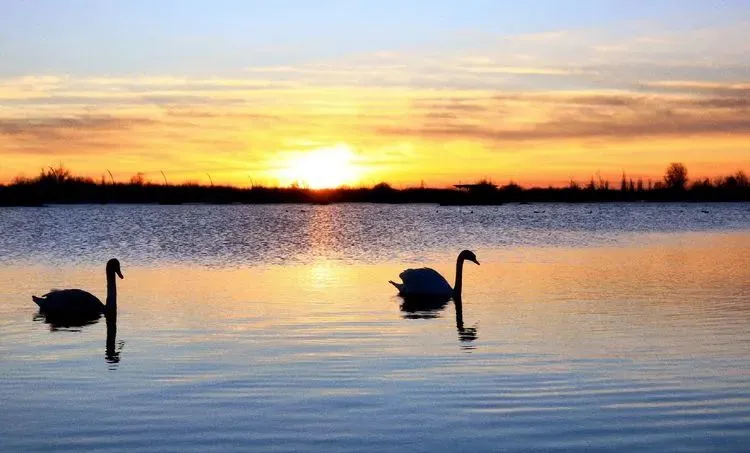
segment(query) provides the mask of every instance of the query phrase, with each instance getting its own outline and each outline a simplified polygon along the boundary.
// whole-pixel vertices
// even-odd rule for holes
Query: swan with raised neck
[[[119,261],[113,258],[106,263],[106,278],[107,282],[106,303],[102,303],[97,297],[86,291],[78,289],[53,290],[40,297],[32,296],[33,301],[39,306],[41,312],[51,315],[56,315],[70,317],[86,317],[117,312],[117,293],[115,277],[124,278],[122,274]]]
[[[471,250],[463,250],[458,256],[456,262],[456,270],[454,287],[452,287],[442,275],[433,269],[429,268],[407,269],[399,274],[403,283],[389,282],[399,290],[399,295],[405,298],[446,299],[461,299],[463,284],[463,266],[465,261],[470,261],[479,265],[476,255]]]

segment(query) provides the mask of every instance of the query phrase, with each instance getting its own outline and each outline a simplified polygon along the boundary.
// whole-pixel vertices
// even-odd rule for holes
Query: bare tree
[[[734,176],[736,180],[739,187],[748,187],[750,184],[750,182],[747,175],[746,175],[744,171],[740,170],[736,172]]]
[[[682,163],[672,162],[665,172],[664,181],[668,188],[681,190],[685,189],[688,179],[688,172],[686,167]]]
[[[145,178],[144,173],[140,172],[139,172],[130,177],[130,184],[135,185],[141,186],[145,184]]]

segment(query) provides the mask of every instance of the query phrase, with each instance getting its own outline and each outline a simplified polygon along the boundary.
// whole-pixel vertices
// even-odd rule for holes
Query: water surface
[[[84,206],[0,210],[0,436],[7,451],[226,451],[232,449],[295,451],[742,451],[750,440],[750,208],[743,204],[547,205],[444,208],[432,206]],[[55,287],[82,287],[104,297],[104,261],[113,255],[121,259],[125,279],[119,282],[119,307],[116,336],[108,344],[105,320],[82,327],[56,328],[37,318],[30,296]],[[482,266],[466,265],[462,325],[458,325],[453,303],[434,311],[404,312],[388,281],[406,267],[428,265],[452,278],[455,256],[463,248],[475,249]]]

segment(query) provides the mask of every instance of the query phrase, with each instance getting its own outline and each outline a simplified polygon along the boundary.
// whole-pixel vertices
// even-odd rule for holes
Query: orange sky
[[[659,179],[670,161],[684,162],[691,177],[709,177],[750,169],[750,46],[743,37],[748,23],[741,20],[690,28],[666,29],[660,24],[619,24],[617,28],[582,26],[541,33],[455,34],[455,42],[432,41],[396,50],[358,50],[337,55],[293,59],[281,53],[276,60],[207,74],[188,69],[121,70],[106,74],[50,68],[18,75],[0,65],[0,182],[8,182],[17,176],[35,176],[41,167],[62,164],[77,174],[98,178],[111,171],[117,181],[127,181],[137,171],[158,182],[163,170],[170,182],[200,181],[246,186],[252,184],[287,185],[295,181],[307,186],[370,185],[385,180],[399,187],[409,185],[441,186],[487,178],[501,184],[511,180],[524,185],[565,185],[572,179],[584,182],[597,174],[617,184],[623,171],[633,177]]]

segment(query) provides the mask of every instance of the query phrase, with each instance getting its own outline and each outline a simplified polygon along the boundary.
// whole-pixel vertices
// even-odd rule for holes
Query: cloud
[[[139,125],[148,125],[153,124],[154,120],[147,118],[120,118],[107,115],[83,115],[79,116],[65,117],[16,118],[4,119],[0,118],[0,135],[14,136],[45,141],[65,138],[69,134],[85,135],[93,132],[112,131],[121,131],[131,129]]]
[[[631,90],[433,90],[429,89],[317,87],[277,90],[227,91],[214,89],[223,86],[246,86],[239,80],[156,78],[138,78],[132,81],[98,79],[94,81],[62,78],[43,79],[45,84],[54,86],[45,102],[30,101],[21,108],[11,105],[0,113],[0,133],[5,142],[30,148],[61,147],[83,153],[95,148],[92,143],[128,143],[136,147],[190,148],[229,153],[249,146],[282,149],[288,138],[309,137],[319,141],[340,141],[342,133],[355,143],[385,142],[390,140],[467,141],[481,143],[606,139],[632,140],[640,138],[749,133],[750,98],[744,94],[749,84],[700,81],[658,81],[635,84]],[[86,96],[70,95],[66,87],[87,88]],[[76,97],[91,102],[78,105],[66,101]],[[186,85],[196,89],[182,91]],[[182,88],[164,90],[165,86]],[[480,58],[474,64],[485,64]],[[98,91],[91,87],[106,87]],[[250,85],[260,86],[257,80]]]
[[[706,81],[694,80],[690,81],[682,80],[659,80],[657,81],[643,82],[639,85],[645,89],[650,91],[708,95],[726,97],[742,97],[742,99],[746,99],[750,98],[750,83],[739,83]]]
[[[410,124],[378,126],[375,132],[400,139],[411,138],[434,141],[457,140],[505,143],[531,141],[584,140],[595,138],[630,140],[652,137],[684,137],[698,135],[731,134],[741,136],[750,135],[750,99],[743,97],[690,97],[671,95],[646,95],[639,93],[511,93],[495,95],[483,100],[474,100],[470,109],[458,101],[441,102],[433,100],[415,102],[412,116],[417,119]]]

